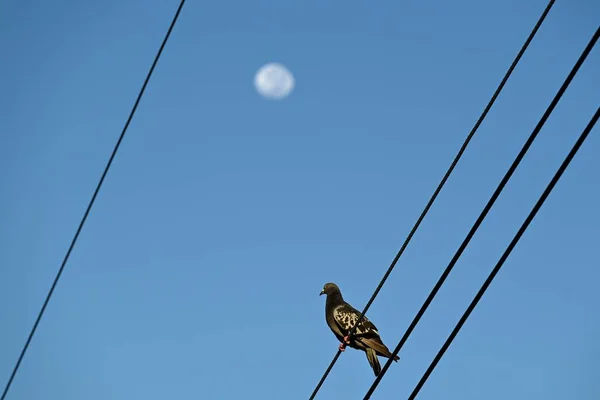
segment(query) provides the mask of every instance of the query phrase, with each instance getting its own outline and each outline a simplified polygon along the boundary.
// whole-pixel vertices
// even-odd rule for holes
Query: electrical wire
[[[456,263],[463,252],[507,183],[550,115],[596,43],[600,34],[600,27],[598,29],[584,50],[538,123],[495,191],[450,262],[439,279],[398,344],[392,353],[395,357],[409,337]],[[368,400],[391,365],[393,357],[391,357],[386,363],[363,399]]]
[[[510,66],[496,90],[477,121],[466,138],[460,149],[417,220],[392,262],[361,314],[351,331],[350,336],[354,334],[356,328],[370,307],[400,258],[434,202],[468,146],[472,138],[487,115],[517,65],[545,19],[556,0],[550,0],[528,37]],[[313,400],[340,356],[342,352],[338,350],[328,367],[310,396],[309,400]]]
[[[478,292],[443,345],[407,400],[414,400],[421,389],[439,362],[482,297],[522,236],[553,189],[589,134],[600,117],[600,108],[598,108],[586,127],[542,194],[502,255],[492,271]]]
[[[166,34],[150,68],[132,109],[98,183],[90,201],[73,238],[45,300],[40,310],[23,348],[0,398],[0,400],[5,400],[5,399],[23,359],[52,296],[72,251],[76,243],[102,185],[135,113],[154,70],[159,60],[165,46],[177,21],[185,1],[181,0],[178,8],[173,18]]]

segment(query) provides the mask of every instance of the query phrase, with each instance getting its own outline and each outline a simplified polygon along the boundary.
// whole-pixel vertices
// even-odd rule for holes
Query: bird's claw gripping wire
[[[339,349],[342,353],[345,350],[346,346],[350,344],[350,340],[349,336],[346,336],[343,338],[344,342],[340,344]]]

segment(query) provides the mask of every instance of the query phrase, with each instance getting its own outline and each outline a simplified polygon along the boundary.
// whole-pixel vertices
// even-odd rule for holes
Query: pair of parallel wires
[[[464,241],[426,300],[392,354],[397,355],[446,279],[452,269],[512,175],[579,69],[594,46],[600,34],[600,29],[598,29],[522,149],[504,177]],[[5,400],[8,392],[56,287],[88,216],[134,115],[161,55],[182,10],[185,0],[181,1],[138,95],[133,107],[118,139],[59,269],[2,394],[0,400]],[[598,109],[577,141],[500,259],[417,385],[409,398],[414,399],[454,339],[518,241],[591,131],[600,116],[600,109]],[[361,318],[365,315],[389,276],[463,154],[472,138],[485,118],[519,61],[555,2],[551,0],[544,11],[483,112],[466,139],[390,266],[361,314]],[[311,400],[315,397],[342,352],[338,351],[311,396]],[[363,399],[369,399],[391,364],[390,358]],[[353,328],[351,335],[355,333]]]

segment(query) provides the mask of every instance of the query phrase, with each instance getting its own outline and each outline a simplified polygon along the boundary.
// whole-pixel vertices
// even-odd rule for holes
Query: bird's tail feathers
[[[380,374],[381,370],[381,366],[378,359],[376,351],[370,348],[366,348],[365,351],[368,361],[371,366],[376,377]]]

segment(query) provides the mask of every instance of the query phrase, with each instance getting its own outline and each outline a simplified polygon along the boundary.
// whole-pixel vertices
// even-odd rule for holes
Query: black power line
[[[510,66],[496,90],[479,118],[471,130],[451,164],[447,171],[438,185],[401,247],[361,314],[361,315],[351,331],[350,335],[354,334],[356,327],[368,310],[397,263],[437,197],[465,151],[472,138],[485,118],[517,65],[542,24],[553,5],[556,0],[550,0],[548,4],[525,42]],[[308,400],[313,400],[341,354],[339,349]]]
[[[414,400],[417,395],[439,362],[482,297],[522,236],[553,189],[589,134],[600,117],[600,108],[598,108],[586,127],[542,194],[502,255],[494,268],[470,304],[426,371],[407,400]]]
[[[139,104],[154,70],[179,16],[185,0],[181,0],[178,8],[151,66],[127,120],[103,172],[95,190],[84,214],[73,238],[55,278],[32,328],[6,385],[0,400],[5,400],[5,399],[22,361],[34,335],[62,274],[66,264],[75,245],[107,174]]]
[[[600,27],[598,29],[584,50],[552,101],[524,145],[483,210],[439,279],[398,344],[392,354],[396,356],[411,334],[456,263],[492,207],[505,186],[520,163],[543,126],[550,115],[596,43],[600,34]],[[364,400],[369,399],[388,369],[391,364],[393,357],[388,360],[365,396]]]

